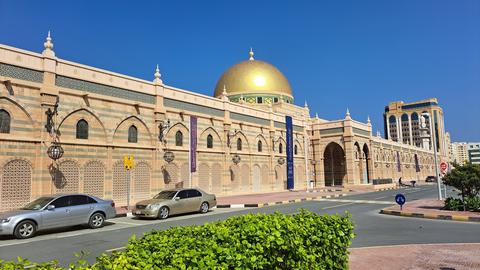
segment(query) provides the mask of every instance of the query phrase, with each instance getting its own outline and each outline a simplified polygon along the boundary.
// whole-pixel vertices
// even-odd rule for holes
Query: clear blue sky
[[[153,80],[154,66],[159,63],[164,82],[169,85],[211,95],[218,79],[229,66],[248,58],[249,46],[254,48],[256,58],[274,64],[287,76],[293,89],[296,103],[302,105],[307,97],[313,116],[317,111],[322,119],[342,119],[348,106],[354,119],[365,121],[369,114],[375,129],[383,130],[382,113],[389,101],[399,100],[410,101],[436,96],[444,110],[447,130],[451,132],[454,141],[480,141],[480,1],[443,0],[369,1],[110,1],[13,1],[0,0],[0,43],[38,52],[42,51],[46,32],[51,29],[57,57],[149,80]]]

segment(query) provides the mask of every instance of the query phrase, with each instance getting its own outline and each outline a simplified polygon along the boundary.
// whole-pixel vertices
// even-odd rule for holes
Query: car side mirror
[[[176,201],[180,200],[180,197],[175,197],[174,200]]]
[[[48,205],[47,208],[47,210],[54,210],[55,209],[55,205]]]

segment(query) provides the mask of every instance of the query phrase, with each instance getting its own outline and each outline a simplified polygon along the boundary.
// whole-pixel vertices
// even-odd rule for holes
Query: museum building
[[[344,119],[330,121],[311,116],[308,106],[295,105],[293,92],[287,78],[271,64],[255,59],[253,51],[249,52],[249,58],[229,68],[219,79],[212,97],[177,88],[164,84],[157,65],[152,82],[64,60],[55,56],[52,40],[49,33],[41,54],[0,44],[0,211],[16,208],[41,195],[80,192],[114,200],[118,206],[126,205],[128,193],[132,203],[150,197],[166,188],[195,186],[219,196],[226,195],[282,191],[287,189],[287,131],[286,118],[291,117],[291,141],[293,190],[301,190],[310,187],[369,185],[380,179],[422,179],[434,173],[433,154],[430,148],[383,139],[379,135],[373,136],[370,120],[365,123],[353,120],[348,110]],[[124,167],[124,156],[134,156],[134,166],[128,173]],[[192,141],[196,142],[194,168],[192,173]],[[195,131],[191,126],[195,118]],[[439,152],[439,158],[443,158],[443,152]]]

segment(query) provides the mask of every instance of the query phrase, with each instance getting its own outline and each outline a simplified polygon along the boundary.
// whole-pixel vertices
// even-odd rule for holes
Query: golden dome
[[[287,96],[293,98],[291,89],[288,81],[284,75],[275,67],[267,62],[255,60],[253,58],[253,52],[250,50],[250,60],[241,62],[231,67],[222,75],[215,88],[214,96],[218,97],[222,95],[225,86],[228,96],[232,95],[247,94],[270,94]]]

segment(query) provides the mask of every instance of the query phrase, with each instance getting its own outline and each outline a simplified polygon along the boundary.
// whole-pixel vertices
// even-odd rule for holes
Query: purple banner
[[[400,156],[399,152],[397,150],[397,168],[398,172],[401,172],[401,169]]]
[[[420,168],[418,160],[418,157],[416,153],[414,156],[414,157],[416,172],[420,172]]]
[[[191,116],[190,119],[190,172],[196,172],[197,164],[196,165],[197,139],[197,117]]]

